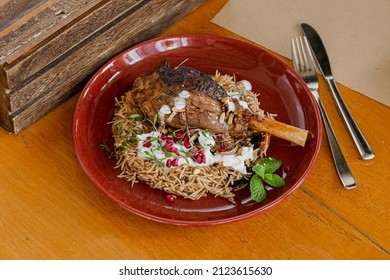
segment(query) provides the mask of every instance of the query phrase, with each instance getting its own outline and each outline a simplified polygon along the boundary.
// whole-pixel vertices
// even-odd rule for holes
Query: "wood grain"
[[[84,1],[71,0],[67,1],[50,1],[51,5],[50,5],[26,21],[21,21],[21,24],[6,33],[2,32],[0,34],[0,47],[1,51],[0,58],[0,64],[3,65],[6,60],[11,56],[25,49],[30,44],[34,44],[38,39],[48,35],[52,29],[59,28],[59,25],[66,24],[66,20],[72,18],[76,15],[81,13],[89,8],[99,0],[86,0]]]
[[[22,55],[17,53],[12,57],[8,57],[3,66],[3,76],[4,86],[9,89],[14,89],[18,86],[20,87],[26,79],[33,79],[34,75],[43,68],[56,63],[56,59],[60,59],[63,54],[70,49],[81,42],[86,38],[97,32],[114,19],[133,7],[145,1],[140,0],[124,1],[119,0],[101,1],[97,3],[82,14],[78,15],[65,25],[53,32],[47,35],[37,43],[30,47],[28,51]]]
[[[78,162],[72,146],[72,121],[78,94],[74,95],[35,123],[16,135],[0,130],[0,259],[131,259],[144,260],[209,259],[302,260],[390,260],[390,217],[388,184],[389,180],[390,144],[389,124],[390,120],[390,108],[342,85],[338,85],[349,108],[377,155],[373,161],[362,161],[347,132],[324,81],[321,76],[320,81],[320,93],[343,151],[358,182],[358,188],[348,191],[343,189],[336,174],[325,135],[323,139],[319,157],[311,172],[300,188],[281,203],[252,218],[231,224],[198,228],[170,226],[150,221],[127,212],[110,201],[98,191],[84,173]],[[227,0],[210,0],[157,36],[194,32],[223,35],[239,37],[209,21]],[[292,62],[282,57],[288,63]]]
[[[0,5],[0,31],[4,29],[28,13],[44,3],[48,0],[10,0]]]
[[[136,1],[136,5],[121,6],[124,10],[105,25],[68,50],[52,63],[41,70],[25,85],[15,91],[10,91],[4,88],[0,98],[4,97],[0,108],[4,111],[2,116],[3,122],[2,126],[9,131],[16,133],[38,119],[49,111],[63,100],[70,96],[78,88],[80,83],[101,65],[112,56],[130,46],[152,37],[199,5],[203,1],[195,0],[187,1],[171,0],[165,1],[159,0]]]

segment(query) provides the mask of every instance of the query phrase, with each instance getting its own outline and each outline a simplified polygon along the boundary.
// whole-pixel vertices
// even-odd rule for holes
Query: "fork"
[[[306,83],[314,96],[320,110],[328,140],[328,141],[333,159],[338,175],[345,189],[351,189],[357,186],[356,182],[347,163],[339,145],[329,119],[318,92],[319,87],[317,73],[315,69],[313,56],[312,56],[306,37],[296,36],[298,37],[292,39],[292,59],[294,68]]]

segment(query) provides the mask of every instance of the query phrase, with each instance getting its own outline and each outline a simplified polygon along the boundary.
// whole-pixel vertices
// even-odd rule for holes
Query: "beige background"
[[[290,49],[292,36],[301,35],[299,23],[306,22],[315,28],[320,35],[326,47],[334,76],[336,81],[380,102],[390,106],[390,0],[375,0],[371,1],[363,0],[310,0],[230,0],[214,18],[213,22],[261,45],[279,54],[291,59]]]

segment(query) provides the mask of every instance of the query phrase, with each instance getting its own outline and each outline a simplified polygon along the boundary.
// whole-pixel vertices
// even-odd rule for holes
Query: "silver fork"
[[[319,85],[318,84],[318,79],[314,64],[314,60],[309,47],[306,37],[299,36],[292,40],[292,58],[295,71],[299,73],[303,80],[305,81],[316,100],[320,110],[328,140],[334,163],[339,177],[345,189],[355,188],[357,185],[355,180],[341,150],[328,117],[319,95],[318,92]]]

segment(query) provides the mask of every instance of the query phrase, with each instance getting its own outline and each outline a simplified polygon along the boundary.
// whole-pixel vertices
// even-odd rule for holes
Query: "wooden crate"
[[[123,50],[142,41],[149,39],[203,3],[205,0],[72,0],[65,1],[45,0],[0,0],[0,118],[1,126],[9,132],[16,133],[34,122],[52,109],[62,101],[82,88],[89,76],[100,66],[111,57]]]

